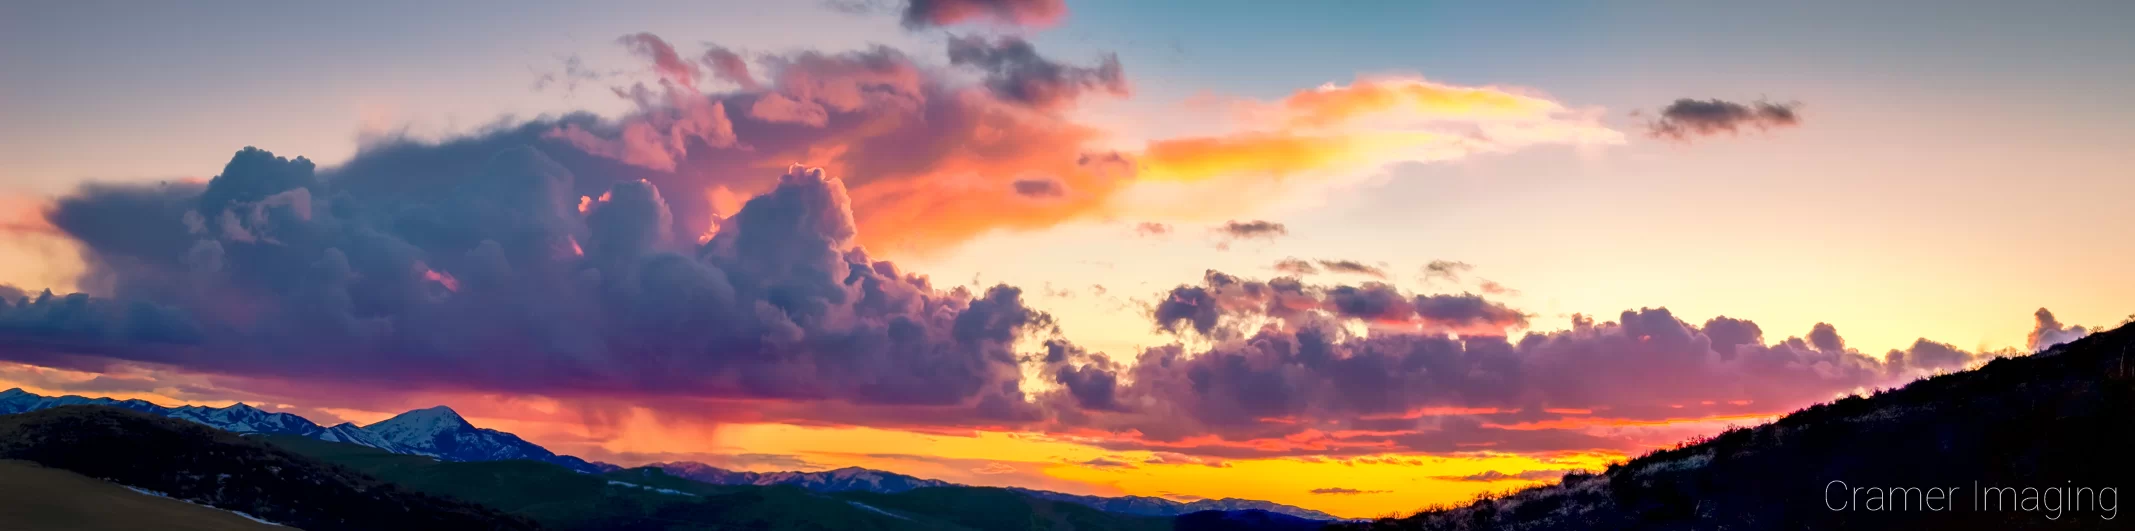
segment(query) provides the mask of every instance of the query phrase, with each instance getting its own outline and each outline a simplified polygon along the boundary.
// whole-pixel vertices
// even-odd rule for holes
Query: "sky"
[[[2126,3],[1810,2],[1754,11],[1684,2],[1494,6],[1405,2],[1291,3],[867,0],[831,2],[202,4],[28,3],[0,7],[0,246],[0,387],[205,404],[247,401],[330,421],[366,422],[437,403],[559,451],[629,465],[685,459],[756,471],[864,466],[969,483],[1105,494],[1259,498],[1351,516],[1378,516],[1517,487],[1843,395],[2034,350],[2129,318],[2135,285],[2118,279],[2135,252],[2134,175],[2113,157],[2135,147],[2135,113],[2117,97],[2135,77]]]

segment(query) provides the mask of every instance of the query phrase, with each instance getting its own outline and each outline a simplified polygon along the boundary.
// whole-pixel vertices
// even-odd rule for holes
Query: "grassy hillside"
[[[0,524],[1,529],[64,529],[84,531],[127,531],[145,529],[176,531],[266,531],[285,528],[259,523],[230,512],[137,492],[118,485],[67,471],[50,468],[24,461],[0,461]]]
[[[1567,476],[1562,483],[1461,506],[1352,526],[1377,530],[1589,529],[1728,530],[1871,529],[2120,529],[2135,525],[2135,514],[2118,514],[2118,498],[2135,486],[2135,366],[2135,332],[2125,328],[2083,339],[2044,354],[1992,361],[1980,369],[1922,379],[1904,387],[1806,408],[1765,426],[1732,430],[1704,441],[1646,455],[1597,474]]]
[[[482,507],[408,491],[351,470],[190,422],[105,406],[66,406],[0,417],[0,459],[21,460],[228,509],[312,531],[392,529],[530,529],[533,523]]]

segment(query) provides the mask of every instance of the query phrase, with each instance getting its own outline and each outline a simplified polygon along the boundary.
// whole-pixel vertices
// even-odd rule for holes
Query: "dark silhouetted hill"
[[[1257,509],[1224,511],[1212,510],[1180,515],[1174,519],[1173,531],[1313,531],[1327,527],[1327,521],[1302,518],[1286,514]]]

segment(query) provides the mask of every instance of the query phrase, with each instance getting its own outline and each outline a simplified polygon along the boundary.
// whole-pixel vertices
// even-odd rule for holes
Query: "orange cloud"
[[[1600,124],[1596,115],[1574,111],[1556,101],[1497,87],[1461,87],[1412,78],[1363,78],[1347,86],[1331,84],[1298,92],[1275,102],[1245,102],[1238,105],[1248,129],[1219,134],[1150,141],[1141,158],[1141,179],[1190,182],[1221,178],[1260,176],[1285,177],[1302,174],[1367,171],[1396,162],[1425,162],[1453,160],[1479,153],[1504,152],[1539,145],[1602,145],[1623,143],[1625,135]]]
[[[1496,86],[1460,87],[1411,78],[1362,79],[1349,86],[1327,85],[1297,92],[1280,102],[1278,111],[1290,125],[1302,127],[1333,127],[1349,123],[1363,117],[1391,114],[1406,117],[1441,119],[1547,119],[1566,110],[1563,105],[1545,98],[1520,94]]]

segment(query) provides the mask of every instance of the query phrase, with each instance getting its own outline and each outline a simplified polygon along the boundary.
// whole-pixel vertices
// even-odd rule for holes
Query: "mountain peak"
[[[411,410],[362,428],[367,431],[375,433],[387,440],[400,444],[427,447],[430,441],[444,434],[476,431],[473,426],[449,407],[442,405],[424,409]]]
[[[11,388],[4,391],[0,391],[0,397],[32,396],[32,394],[18,387],[14,388]]]

